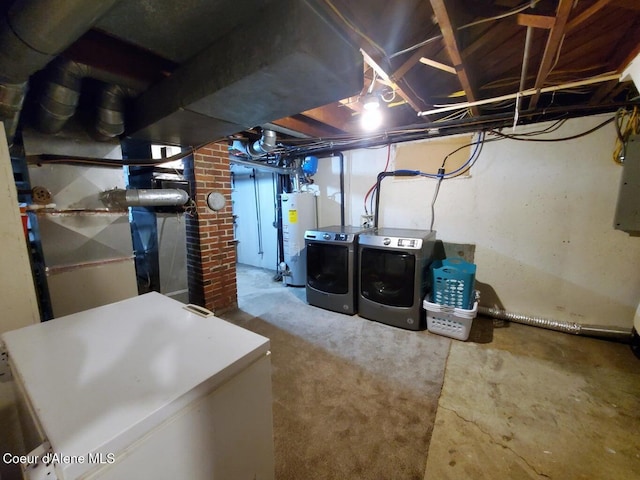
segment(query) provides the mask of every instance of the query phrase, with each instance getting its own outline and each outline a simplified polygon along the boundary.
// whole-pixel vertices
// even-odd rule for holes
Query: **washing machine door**
[[[349,280],[348,246],[344,245],[337,245],[325,243],[315,242],[307,244],[307,284],[314,289],[324,292],[334,294],[348,294]]]
[[[400,307],[412,307],[414,303],[414,284],[416,261],[415,255],[404,252],[363,247],[361,251],[360,274],[360,287],[362,296],[372,301],[385,305]]]

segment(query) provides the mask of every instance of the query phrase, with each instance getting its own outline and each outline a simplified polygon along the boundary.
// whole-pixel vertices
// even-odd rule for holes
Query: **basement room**
[[[7,0],[0,5],[0,378],[0,480],[175,480],[277,480],[640,479],[640,3],[635,0],[218,0],[100,0]]]

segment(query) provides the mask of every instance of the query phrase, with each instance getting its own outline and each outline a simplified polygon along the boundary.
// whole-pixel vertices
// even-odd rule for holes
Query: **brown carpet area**
[[[406,331],[364,319],[323,310],[306,304],[304,288],[287,287],[271,279],[273,272],[239,265],[238,270],[238,311],[220,315],[226,319],[271,339],[274,427],[276,480],[329,479],[413,480],[423,479],[429,442],[433,428],[438,400],[442,386],[446,358],[450,347],[450,339],[423,332]]]

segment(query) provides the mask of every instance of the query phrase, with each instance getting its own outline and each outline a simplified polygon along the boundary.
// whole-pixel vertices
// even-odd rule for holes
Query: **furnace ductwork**
[[[263,130],[262,137],[257,141],[248,145],[247,152],[251,157],[259,157],[267,154],[276,148],[276,132],[272,130]]]
[[[55,0],[16,0],[9,9],[6,16],[0,20],[0,119],[4,122],[9,144],[12,142],[30,76],[44,67],[57,55],[93,26],[95,22],[119,0],[90,1],[82,0],[69,0],[62,2]],[[66,94],[58,92],[55,97],[59,100]]]

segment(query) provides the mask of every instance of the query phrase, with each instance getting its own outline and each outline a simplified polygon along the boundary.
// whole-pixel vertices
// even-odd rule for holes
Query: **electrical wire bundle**
[[[390,145],[388,145],[387,160],[384,170],[378,176],[378,181],[367,192],[364,198],[364,204],[365,214],[369,216],[369,210],[366,203],[370,201],[370,207],[375,219],[374,224],[377,225],[379,190],[380,179],[386,174],[396,176],[417,176],[429,178],[437,180],[431,205],[431,217],[430,230],[433,230],[433,226],[435,221],[435,205],[442,181],[464,175],[476,162],[479,157],[485,142],[485,132],[480,132],[476,141],[462,146],[454,150],[446,155],[440,167],[436,173],[424,172],[417,170],[396,170],[392,172],[387,171],[390,159]],[[474,150],[465,163],[453,171],[445,173],[447,160],[453,155],[459,151],[470,146],[474,146]],[[376,202],[376,207],[374,210],[374,198]]]
[[[620,109],[616,112],[615,119],[615,124],[617,136],[613,156],[613,161],[619,164],[623,164],[626,157],[626,149],[629,138],[632,135],[636,135],[640,133],[640,117],[638,113],[638,107],[634,107],[632,111],[630,112],[625,109]]]

